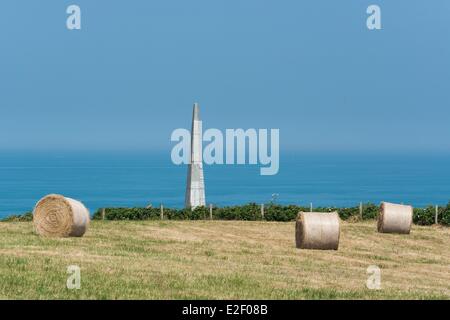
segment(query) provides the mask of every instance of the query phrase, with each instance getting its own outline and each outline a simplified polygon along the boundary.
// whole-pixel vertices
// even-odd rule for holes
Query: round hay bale
[[[33,222],[36,233],[42,236],[51,237],[79,237],[83,236],[87,229],[90,219],[90,215],[88,209],[79,201],[56,194],[50,194],[38,201],[33,212]]]
[[[337,212],[326,213],[312,212],[300,212],[296,221],[296,247],[303,249],[337,250],[339,245],[340,231],[340,220]]]
[[[380,209],[378,217],[377,226],[378,232],[383,233],[391,233],[408,234],[410,233],[413,217],[413,207],[408,205],[403,205],[390,203],[386,202],[381,202]]]

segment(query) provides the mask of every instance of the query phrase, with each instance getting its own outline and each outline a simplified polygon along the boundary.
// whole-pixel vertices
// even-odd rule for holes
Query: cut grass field
[[[84,238],[51,239],[41,238],[33,233],[32,224],[26,222],[0,223],[0,299],[384,299],[450,299],[450,228],[414,226],[410,235],[378,234],[374,222],[342,223],[340,247],[338,251],[322,251],[300,250],[294,247],[294,222],[196,221],[94,221]],[[381,290],[370,290],[366,288],[367,269],[371,264],[381,267]],[[81,269],[81,289],[66,289],[68,265],[78,265]]]

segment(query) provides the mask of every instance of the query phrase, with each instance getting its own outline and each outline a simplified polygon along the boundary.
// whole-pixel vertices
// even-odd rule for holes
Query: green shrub
[[[363,219],[376,219],[378,215],[379,211],[379,206],[376,205],[372,203],[367,203],[363,205]]]
[[[160,214],[159,209],[153,208],[105,208],[105,220],[143,220],[160,219]],[[98,209],[93,215],[93,219],[102,219],[102,209]]]
[[[28,212],[23,214],[17,215],[12,215],[5,218],[0,221],[4,222],[26,222],[31,221],[33,220],[33,216],[32,212]]]
[[[438,219],[439,223],[443,225],[450,226],[450,202],[447,206],[440,211],[440,219]]]
[[[413,215],[413,221],[415,224],[422,225],[430,225],[434,224],[435,220],[435,207],[433,206],[429,206],[425,208],[414,208]]]
[[[255,203],[251,203],[241,206],[231,206],[220,208],[216,208],[214,211],[214,218],[224,220],[248,220],[246,221],[252,220],[252,221],[256,220],[260,220],[262,219],[261,215],[260,206]]]
[[[353,207],[349,208],[341,208],[337,210],[339,215],[341,219],[346,220],[350,218],[351,217],[359,216],[359,207]]]

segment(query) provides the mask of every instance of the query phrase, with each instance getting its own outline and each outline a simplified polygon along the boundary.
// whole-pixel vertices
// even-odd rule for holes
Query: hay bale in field
[[[296,247],[303,249],[337,250],[339,245],[340,231],[340,220],[337,212],[326,213],[312,212],[300,212],[297,217],[296,224]]]
[[[33,214],[33,222],[36,233],[42,236],[53,237],[79,237],[83,236],[87,229],[90,219],[90,215],[88,209],[79,201],[56,194],[50,194],[39,200],[34,209]]]
[[[408,234],[410,233],[413,217],[413,207],[408,205],[403,205],[390,203],[386,202],[382,202],[380,206],[380,211],[378,217],[377,228],[379,233],[391,233]]]

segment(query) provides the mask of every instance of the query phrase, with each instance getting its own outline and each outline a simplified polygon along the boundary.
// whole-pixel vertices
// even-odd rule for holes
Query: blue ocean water
[[[280,170],[276,176],[260,176],[258,165],[225,165],[205,166],[206,202],[218,205],[244,204],[250,202],[263,203],[271,200],[273,194],[277,194],[276,202],[283,204],[316,205],[344,206],[357,205],[360,201],[367,202],[393,201],[422,206],[430,204],[446,204],[450,199],[450,155],[426,155],[400,154],[385,156],[366,154],[285,153],[280,155]],[[0,217],[30,211],[39,198],[49,193],[59,193],[83,201],[92,212],[98,208],[109,206],[145,206],[151,203],[155,206],[183,207],[187,167],[172,164],[169,153],[109,152],[52,152],[48,153],[26,152],[2,152],[0,156]]]

